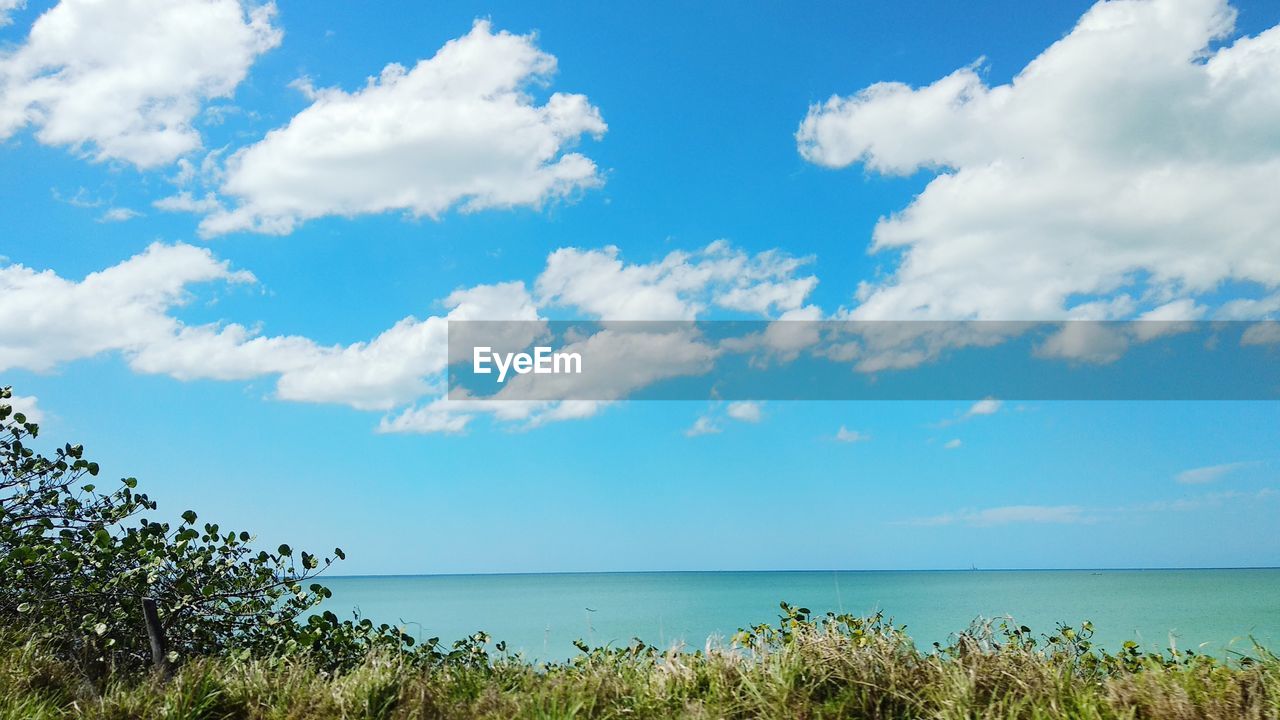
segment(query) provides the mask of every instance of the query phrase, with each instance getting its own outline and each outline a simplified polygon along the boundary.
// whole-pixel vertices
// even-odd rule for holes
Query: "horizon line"
[[[1102,567],[980,568],[860,569],[761,569],[719,570],[587,570],[565,571],[501,571],[481,572],[403,573],[322,574],[319,578],[340,579],[440,577],[534,576],[539,575],[618,575],[669,574],[746,574],[807,573],[936,573],[1001,572],[1087,572],[1182,571],[1262,570],[1280,570],[1280,566],[1266,565],[1248,566],[1197,566],[1189,567],[1167,566],[1137,567]]]

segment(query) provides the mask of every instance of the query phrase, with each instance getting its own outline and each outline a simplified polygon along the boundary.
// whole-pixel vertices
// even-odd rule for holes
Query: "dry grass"
[[[645,647],[591,650],[566,663],[540,665],[509,657],[470,656],[458,661],[421,664],[406,655],[378,654],[346,673],[324,674],[303,658],[241,661],[213,658],[189,662],[172,677],[116,678],[96,687],[30,643],[9,640],[0,653],[0,720],[56,718],[148,719],[465,718],[1146,718],[1158,719],[1280,718],[1280,661],[1265,651],[1229,662],[1195,656],[1141,655],[1135,647],[1115,656],[1095,650],[1081,631],[1032,640],[1030,634],[981,626],[959,634],[949,646],[924,653],[899,629],[878,619],[828,618],[817,623],[792,610],[778,626],[755,628],[727,647],[660,653]]]

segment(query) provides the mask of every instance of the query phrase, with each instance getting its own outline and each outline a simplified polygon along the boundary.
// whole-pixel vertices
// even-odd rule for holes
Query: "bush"
[[[147,519],[143,513],[156,511],[156,503],[138,491],[136,478],[124,478],[108,491],[97,487],[98,464],[85,459],[81,445],[63,445],[46,458],[30,447],[40,428],[10,406],[11,388],[0,388],[0,621],[9,627],[22,627],[95,679],[117,670],[134,670],[147,666],[150,655],[140,602],[145,596],[156,599],[172,662],[198,656],[283,656],[307,652],[321,665],[336,667],[358,663],[371,646],[400,646],[413,641],[395,629],[366,622],[339,621],[332,613],[312,616],[305,624],[297,621],[331,592],[311,580],[344,554],[338,548],[327,558],[281,545],[273,551],[254,549],[250,533],[199,522],[196,512],[185,511],[177,525]]]

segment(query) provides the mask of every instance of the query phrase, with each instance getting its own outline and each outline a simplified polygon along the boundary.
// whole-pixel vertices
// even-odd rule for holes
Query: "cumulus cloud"
[[[463,211],[540,205],[603,182],[593,160],[569,150],[583,135],[600,136],[608,129],[598,110],[582,95],[556,92],[540,105],[530,93],[531,87],[546,84],[556,69],[556,59],[536,47],[533,37],[493,31],[488,21],[478,21],[467,35],[447,43],[434,56],[408,68],[393,63],[355,92],[301,85],[313,101],[285,126],[270,132],[264,139],[229,156],[219,192],[237,203],[231,209],[216,211],[201,222],[201,232],[210,235],[245,230],[286,235],[301,221],[324,216],[352,216],[393,211],[434,218],[455,206]]]
[[[523,375],[508,383],[497,397],[511,399],[540,399],[570,396],[615,400],[666,378],[706,373],[725,351],[743,351],[758,347],[791,350],[797,340],[789,330],[804,328],[800,347],[813,343],[812,324],[776,322],[748,347],[731,348],[729,343],[714,344],[703,337],[699,328],[660,321],[696,320],[715,307],[777,316],[780,321],[820,318],[818,308],[802,304],[817,283],[816,277],[800,274],[812,258],[796,258],[774,250],[751,254],[742,252],[721,239],[697,251],[676,251],[650,263],[627,263],[615,245],[599,249],[563,248],[551,253],[533,288],[536,301],[541,308],[565,308],[604,320],[604,329],[559,349],[592,358],[581,375]],[[754,403],[730,408],[748,422]],[[768,298],[751,303],[745,298]]]
[[[828,344],[818,351],[823,357],[840,362],[853,361],[858,371],[867,373],[914,368],[943,356],[945,352],[960,348],[980,348],[993,347],[1016,337],[1034,327],[1034,323],[1022,322],[880,321],[851,321],[851,312],[843,310],[837,314],[837,324],[833,325]]]
[[[803,309],[798,307],[818,281],[811,276],[799,276],[809,258],[795,258],[776,251],[748,254],[720,240],[694,252],[676,251],[650,263],[627,263],[616,246],[599,249],[563,248],[552,252],[534,284],[534,298],[540,308],[569,308],[576,315],[593,316],[604,320],[602,329],[558,349],[564,352],[578,352],[591,359],[580,375],[522,375],[507,383],[497,396],[505,402],[573,396],[613,401],[664,379],[708,372],[725,349],[703,338],[699,328],[664,321],[695,320],[713,308],[735,303],[743,297],[770,296],[776,299],[753,306],[761,314],[782,311],[782,318]],[[804,291],[779,301],[770,289],[796,286],[798,280]]]
[[[501,402],[556,399],[569,397],[610,401],[624,399],[635,391],[665,379],[707,373],[713,368],[718,351],[703,339],[697,329],[691,326],[661,323],[655,326],[643,325],[612,324],[581,339],[558,347],[557,352],[576,353],[589,360],[577,374],[523,374],[508,380],[493,398]]]
[[[232,270],[227,262],[217,260],[209,250],[185,245],[165,245],[157,243],[130,259],[76,281],[65,279],[50,271],[39,271],[17,264],[0,267],[0,371],[17,367],[46,372],[59,364],[113,350],[129,353],[140,351],[158,339],[176,334],[182,325],[168,313],[189,299],[188,286],[216,281],[233,282],[253,282],[252,274]]]
[[[200,147],[202,140],[192,124],[206,100],[231,96],[257,57],[280,43],[282,34],[273,24],[275,9],[271,3],[254,6],[234,0],[124,0],[108,3],[91,0],[63,0],[35,21],[26,40],[14,50],[0,54],[0,140],[30,126],[41,144],[70,147],[96,160],[121,160],[145,169],[167,163]]]
[[[675,251],[652,263],[626,263],[615,245],[596,250],[562,248],[552,253],[534,288],[541,305],[572,306],[605,320],[693,320],[713,306],[763,315],[799,310],[817,283],[816,277],[796,275],[812,258],[795,258],[772,250],[752,255],[736,249],[721,239],[696,252]]]
[[[860,163],[873,172],[901,175],[924,169],[938,174],[907,208],[881,220],[874,231],[872,251],[900,251],[900,262],[885,279],[860,286],[855,319],[1109,319],[1142,315],[1179,319],[1202,316],[1206,310],[1188,300],[1210,301],[1216,287],[1232,280],[1273,300],[1280,283],[1280,208],[1273,191],[1280,183],[1280,26],[1251,37],[1233,37],[1235,11],[1223,0],[1118,0],[1095,4],[1066,36],[1042,52],[1007,84],[987,85],[980,64],[962,68],[922,88],[886,81],[812,107],[796,134],[800,153],[814,164],[835,168]],[[1065,338],[1058,352],[1089,339]]]
[[[1064,323],[1061,329],[1050,336],[1035,347],[1035,354],[1042,358],[1075,360],[1098,364],[1111,363],[1123,356],[1130,346],[1130,338],[1128,333],[1118,327],[1091,322]]]
[[[447,358],[447,322],[453,320],[480,318],[494,320],[537,320],[537,313],[523,284],[517,282],[475,287],[454,292],[444,302],[450,310],[445,316],[433,316],[421,321],[407,317],[371,341],[326,350],[305,365],[282,376],[277,384],[279,396],[284,399],[317,402],[337,402],[364,409],[389,409],[403,405],[431,392],[442,392],[443,386],[440,375],[445,370]]]
[[[304,402],[341,404],[364,410],[391,410],[428,394],[443,392],[442,376],[447,363],[447,322],[452,319],[473,319],[476,315],[495,320],[534,320],[537,314],[522,283],[477,286],[453,293],[444,301],[448,314],[420,319],[409,315],[373,339],[345,345],[323,346],[300,336],[262,336],[238,324],[173,327],[171,332],[159,334],[128,354],[131,367],[141,372],[167,375],[183,380],[201,379],[240,380],[276,374],[276,394],[280,399]]]
[[[522,283],[479,286],[455,292],[443,301],[449,313],[420,320],[408,316],[370,341],[327,347],[301,336],[266,336],[237,323],[187,326],[172,314],[190,299],[192,286],[204,283],[254,283],[251,273],[234,270],[207,249],[157,243],[130,259],[77,281],[18,265],[0,266],[0,371],[15,368],[48,371],[65,362],[113,351],[122,353],[134,370],[181,379],[242,380],[277,374],[277,395],[288,400],[340,403],[363,409],[387,409],[410,402],[440,385],[430,378],[443,372],[446,362],[446,324],[449,319],[536,319],[536,312]]]

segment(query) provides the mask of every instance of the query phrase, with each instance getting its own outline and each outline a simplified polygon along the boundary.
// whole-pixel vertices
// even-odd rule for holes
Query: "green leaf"
[[[285,544],[281,544],[278,548],[278,554],[285,557],[288,557],[292,555],[292,550],[289,545]]]
[[[181,516],[184,521],[188,524],[193,524],[197,518],[197,514],[191,510],[187,510]]]

